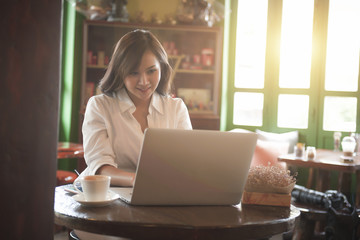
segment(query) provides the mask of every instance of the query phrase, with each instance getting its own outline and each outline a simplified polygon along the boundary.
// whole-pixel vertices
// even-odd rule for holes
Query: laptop
[[[120,195],[120,199],[132,205],[234,205],[240,202],[257,140],[257,133],[229,132],[206,130],[161,129],[151,128],[145,131],[133,188],[116,187],[110,189]]]

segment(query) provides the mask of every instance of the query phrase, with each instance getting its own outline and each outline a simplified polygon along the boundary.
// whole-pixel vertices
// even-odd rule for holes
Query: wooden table
[[[81,143],[63,142],[59,142],[58,145],[57,159],[76,158],[78,159],[77,168],[78,171],[81,172],[86,168],[86,164],[84,158],[84,151],[83,146]]]
[[[57,159],[72,158],[83,158],[84,156],[84,154],[83,145],[79,143],[65,142],[59,142],[58,145]]]
[[[77,229],[95,233],[139,239],[204,239],[208,240],[215,239],[262,239],[293,230],[295,224],[295,220],[299,217],[300,211],[296,208],[292,206],[290,208],[280,207],[247,205],[227,206],[187,206],[165,207],[157,206],[153,207],[147,206],[131,206],[124,203],[120,199],[105,207],[94,208],[82,206],[71,198],[72,194],[68,193],[64,190],[64,186],[56,187],[55,196],[54,211],[56,224],[65,226],[71,229]]]
[[[284,162],[290,165],[301,167],[305,167],[310,168],[309,177],[307,185],[309,189],[313,181],[313,170],[315,169],[317,172],[317,177],[315,187],[316,190],[323,192],[329,190],[330,176],[330,171],[338,171],[339,173],[338,189],[337,190],[343,193],[349,197],[351,194],[351,174],[356,174],[356,190],[355,203],[357,207],[360,207],[360,156],[356,156],[353,163],[344,163],[341,158],[343,152],[334,152],[333,150],[317,149],[316,160],[306,160],[306,158],[296,158],[294,154],[283,155],[278,157],[279,162]]]

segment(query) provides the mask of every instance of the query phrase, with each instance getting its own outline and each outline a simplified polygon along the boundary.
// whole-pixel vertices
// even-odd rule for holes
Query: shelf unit
[[[98,94],[97,87],[98,83],[105,73],[106,66],[117,42],[124,34],[135,29],[145,29],[151,31],[159,40],[162,43],[168,54],[170,63],[174,70],[173,78],[174,88],[174,95],[182,98],[188,107],[192,124],[194,129],[209,129],[218,130],[220,123],[219,110],[222,56],[222,29],[217,27],[178,25],[159,25],[96,21],[84,20],[83,37],[82,85],[80,113],[84,113],[88,98],[95,94]]]

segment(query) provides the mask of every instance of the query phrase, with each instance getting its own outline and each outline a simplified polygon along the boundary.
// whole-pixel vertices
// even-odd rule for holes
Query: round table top
[[[59,142],[58,144],[57,159],[72,158],[83,158],[84,156],[84,154],[83,145],[79,143],[65,142]]]
[[[262,206],[254,205],[218,206],[132,206],[125,203],[119,199],[107,206],[101,207],[90,207],[81,205],[72,198],[73,194],[69,193],[64,190],[65,186],[56,187],[54,208],[55,216],[55,223],[73,229],[77,229],[101,234],[125,237],[133,239],[244,239],[265,238],[292,230],[295,224],[295,219],[300,215],[300,211],[293,206],[289,207]]]

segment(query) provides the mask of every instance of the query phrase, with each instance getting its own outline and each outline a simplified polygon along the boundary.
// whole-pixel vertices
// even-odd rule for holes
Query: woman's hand
[[[103,165],[97,170],[96,174],[101,175],[106,175],[111,177],[111,185],[117,186],[130,187],[128,186],[132,187],[134,185],[135,173],[131,172],[128,172],[117,168],[113,166],[107,165]]]

